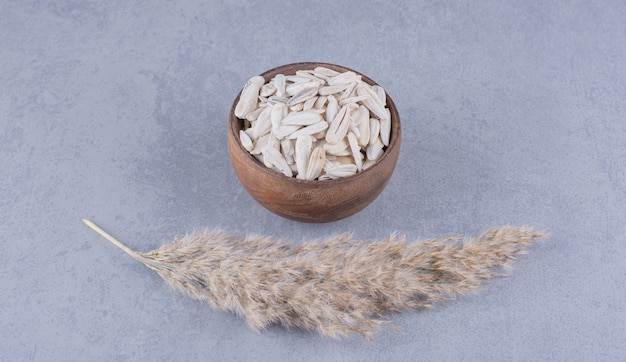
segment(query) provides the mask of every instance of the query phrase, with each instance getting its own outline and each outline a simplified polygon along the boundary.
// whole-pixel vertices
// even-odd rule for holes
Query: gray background
[[[2,360],[399,360],[626,360],[625,264],[626,259],[626,2],[480,1],[255,2],[155,1],[4,1],[0,2],[0,355]],[[511,277],[496,280],[484,289],[430,310],[390,315],[405,333],[385,329],[376,334],[375,347],[358,336],[340,342],[307,332],[275,326],[257,334],[235,315],[219,312],[168,288],[158,276],[85,227],[82,218],[87,216],[138,251],[148,251],[196,229],[219,226],[239,235],[259,233],[301,242],[351,230],[359,238],[381,238],[396,230],[414,239],[463,234],[472,236],[497,225],[531,225],[552,235],[519,259]],[[231,167],[226,146],[226,117],[235,96],[249,77],[276,66],[299,61],[325,61],[359,70],[385,87],[397,105],[403,122],[403,144],[397,168],[387,188],[373,204],[353,217],[327,224],[304,224],[283,219],[264,210],[242,189]]]

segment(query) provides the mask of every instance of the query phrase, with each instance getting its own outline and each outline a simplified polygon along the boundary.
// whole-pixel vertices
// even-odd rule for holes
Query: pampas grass
[[[503,274],[502,267],[510,267],[516,255],[524,253],[529,245],[544,235],[527,227],[504,227],[488,231],[477,237],[464,240],[458,237],[407,242],[406,238],[395,233],[383,241],[353,240],[349,235],[342,235],[318,242],[310,242],[299,245],[263,237],[240,238],[218,230],[206,230],[175,239],[170,243],[147,253],[135,252],[122,244],[90,221],[83,219],[85,223],[131,256],[159,274],[168,284],[196,299],[205,301],[218,310],[234,312],[257,331],[274,324],[319,331],[323,335],[335,338],[344,338],[353,333],[361,334],[371,342],[373,333],[381,326],[390,325],[385,313],[430,308],[433,303],[451,299],[458,294],[476,290],[486,281]]]

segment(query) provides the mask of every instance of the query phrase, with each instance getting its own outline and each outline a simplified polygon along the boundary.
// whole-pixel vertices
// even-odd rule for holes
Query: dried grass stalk
[[[128,248],[88,220],[82,221],[136,259],[155,271],[171,286],[186,293],[192,298],[206,301],[216,309],[233,312],[247,321],[256,331],[276,323],[312,330],[333,338],[346,337],[355,331],[371,341],[371,334],[381,326],[391,324],[384,316],[385,312],[405,311],[431,307],[434,302],[452,299],[455,295],[478,289],[482,283],[502,274],[501,267],[510,267],[516,255],[523,253],[532,242],[544,235],[527,227],[504,227],[491,230],[475,238],[464,240],[458,237],[426,240],[410,243],[402,236],[394,234],[384,241],[354,240],[349,235],[340,235],[321,242],[312,242],[296,245],[263,237],[240,238],[218,230],[208,230],[175,239],[169,244],[147,253],[138,253]]]

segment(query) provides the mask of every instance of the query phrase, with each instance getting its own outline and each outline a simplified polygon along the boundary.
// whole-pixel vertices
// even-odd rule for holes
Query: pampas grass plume
[[[503,276],[502,267],[510,267],[516,255],[524,253],[532,242],[544,235],[527,227],[502,227],[485,232],[477,237],[464,240],[457,237],[408,242],[402,235],[394,234],[383,240],[355,240],[347,235],[341,235],[319,242],[310,242],[298,245],[261,236],[242,238],[217,230],[206,230],[175,239],[170,243],[147,253],[135,252],[112,237],[89,220],[83,219],[86,224],[137,260],[156,272],[170,285],[195,299],[205,301],[218,310],[234,312],[257,331],[274,324],[317,331],[323,335],[334,338],[345,338],[356,332],[372,342],[372,334],[382,326],[391,325],[384,314],[432,307],[433,303],[451,299],[458,294],[476,290],[485,282],[497,276]]]

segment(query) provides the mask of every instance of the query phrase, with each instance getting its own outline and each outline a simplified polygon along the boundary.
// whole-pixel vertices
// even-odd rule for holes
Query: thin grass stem
[[[143,257],[116,239],[91,221],[87,219],[82,219],[83,222],[89,227],[105,238],[132,257],[137,260],[142,261]]]

